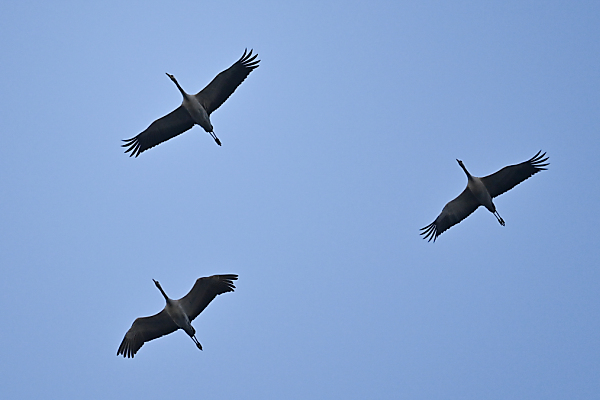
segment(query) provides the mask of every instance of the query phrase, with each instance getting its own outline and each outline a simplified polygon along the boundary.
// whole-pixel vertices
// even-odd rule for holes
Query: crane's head
[[[457,161],[459,165],[464,166],[463,162],[461,161],[463,160],[456,159],[456,161]]]
[[[157,288],[161,289],[160,283],[157,281],[153,279],[153,281],[155,284]]]
[[[174,82],[176,82],[176,80],[174,76],[175,75],[172,75],[168,73],[165,74]]]

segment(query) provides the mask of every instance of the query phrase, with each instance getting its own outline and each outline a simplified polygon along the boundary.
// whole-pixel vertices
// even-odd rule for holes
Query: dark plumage
[[[148,128],[136,136],[124,141],[123,147],[127,147],[126,153],[131,152],[130,156],[137,156],[143,152],[192,128],[194,124],[198,124],[210,134],[218,145],[222,144],[214,133],[209,115],[221,106],[247,77],[251,71],[258,67],[259,60],[255,60],[258,54],[252,55],[252,49],[248,54],[246,49],[241,58],[229,68],[220,73],[203,89],[195,95],[189,95],[181,87],[173,75],[167,74],[176,85],[184,97],[182,104],[177,109],[153,122]]]
[[[237,280],[238,276],[233,274],[226,275],[215,275],[197,279],[192,289],[182,298],[178,300],[169,299],[158,282],[154,281],[157,287],[161,292],[167,303],[162,311],[152,316],[137,318],[126,334],[118,350],[117,355],[121,354],[125,357],[133,357],[144,343],[171,333],[181,328],[189,335],[200,350],[203,350],[195,335],[195,331],[190,322],[197,317],[217,295],[228,292],[233,292],[235,288],[232,280]]]
[[[504,221],[499,215],[491,199],[504,193],[538,172],[546,169],[548,157],[544,157],[546,153],[539,151],[534,157],[522,163],[505,167],[490,175],[480,178],[471,176],[461,160],[457,160],[467,175],[468,185],[460,195],[445,205],[442,211],[435,221],[421,229],[421,233],[427,241],[436,240],[439,235],[471,214],[482,204],[496,216],[500,224],[504,226]]]

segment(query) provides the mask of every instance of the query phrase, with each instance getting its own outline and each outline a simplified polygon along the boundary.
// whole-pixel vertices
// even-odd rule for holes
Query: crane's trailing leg
[[[213,133],[215,132],[209,132],[215,141],[220,147],[221,145],[221,143],[217,136]]]
[[[499,223],[503,226],[505,226],[505,222],[504,221],[501,217],[497,211],[495,211],[494,214],[496,217]]]
[[[194,336],[190,336],[198,348],[199,350],[203,350],[201,345],[195,336],[194,334]]]

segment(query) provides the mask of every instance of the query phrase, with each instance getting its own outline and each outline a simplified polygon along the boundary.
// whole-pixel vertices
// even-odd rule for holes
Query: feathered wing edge
[[[500,170],[481,179],[490,194],[494,198],[506,192],[527,179],[539,172],[547,169],[549,157],[545,157],[546,153],[540,150],[533,157],[526,161],[521,163],[505,167]]]
[[[429,243],[433,239],[434,243],[438,236],[451,227],[457,224],[474,212],[480,205],[467,186],[460,195],[445,205],[442,211],[436,219],[430,224],[420,229],[424,239],[428,239]]]
[[[122,354],[123,357],[132,358],[143,345],[144,343],[171,333],[178,329],[178,328],[164,308],[162,311],[152,316],[136,318],[131,327],[127,332],[121,343],[117,352],[117,356]]]
[[[180,106],[170,113],[156,120],[145,130],[133,138],[123,140],[122,147],[127,147],[125,153],[131,152],[130,157],[133,156],[137,157],[143,152],[186,131],[192,128],[194,123],[191,117],[187,111],[183,106]]]
[[[229,292],[233,292],[235,288],[233,281],[238,279],[238,275],[234,274],[227,274],[223,275],[215,275],[208,277],[198,278],[191,290],[183,297],[179,300],[184,310],[188,315],[190,321],[196,318],[208,305],[217,295]]]
[[[248,53],[246,48],[241,58],[237,61],[229,68],[219,73],[206,87],[196,94],[197,99],[204,107],[209,115],[221,106],[234,92],[237,88],[247,77],[253,70],[259,66],[260,60],[256,60],[258,54],[252,54],[252,49]]]

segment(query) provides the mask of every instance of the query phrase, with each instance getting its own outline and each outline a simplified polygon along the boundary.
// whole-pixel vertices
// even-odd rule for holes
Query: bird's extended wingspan
[[[160,312],[152,316],[136,318],[131,327],[127,332],[118,350],[117,355],[121,354],[125,357],[133,358],[137,351],[142,347],[144,343],[176,331],[178,327],[164,309]]]
[[[208,277],[198,278],[193,287],[187,295],[180,299],[181,305],[191,321],[197,317],[217,295],[228,292],[233,292],[235,288],[232,280],[237,280],[238,275],[233,274],[229,274],[225,275],[215,275]]]
[[[125,153],[131,152],[130,156],[136,157],[144,151],[149,149],[186,131],[192,128],[194,123],[190,115],[184,107],[181,106],[170,113],[156,120],[145,130],[133,138],[122,140],[125,142],[121,147],[128,147]]]
[[[454,225],[458,223],[467,217],[477,209],[480,205],[467,186],[460,195],[445,205],[442,211],[434,222],[423,228],[421,228],[421,235],[424,235],[424,239],[428,239],[428,241],[434,240],[445,231]]]
[[[195,96],[203,106],[209,115],[223,104],[246,78],[252,70],[258,67],[259,60],[254,61],[259,54],[252,55],[252,49],[248,54],[246,49],[242,57],[229,68],[220,73],[202,90]]]
[[[540,171],[545,170],[549,163],[545,163],[548,159],[548,157],[544,157],[546,153],[541,154],[541,149],[537,154],[530,159],[524,162],[518,164],[505,167],[498,171],[481,179],[489,193],[493,197],[499,196]]]

